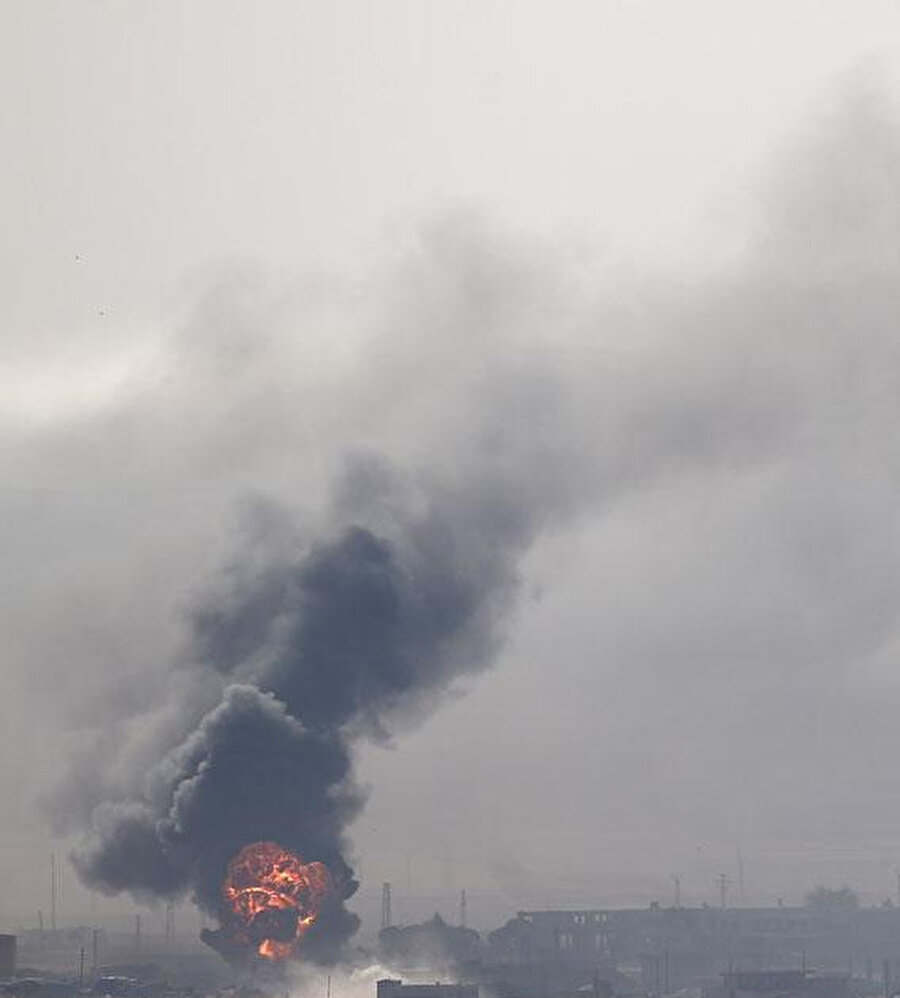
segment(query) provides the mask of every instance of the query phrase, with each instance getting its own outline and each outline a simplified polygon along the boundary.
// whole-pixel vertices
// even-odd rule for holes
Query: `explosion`
[[[260,956],[273,960],[284,960],[292,954],[300,941],[316,921],[326,898],[332,890],[332,881],[328,869],[320,862],[304,863],[298,856],[274,842],[265,841],[248,844],[230,862],[222,890],[226,909],[238,940],[255,948]]]

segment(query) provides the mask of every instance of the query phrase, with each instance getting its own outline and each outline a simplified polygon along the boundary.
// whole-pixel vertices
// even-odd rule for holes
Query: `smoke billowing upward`
[[[522,502],[514,492],[477,476],[446,487],[424,475],[413,481],[394,472],[383,460],[353,458],[339,488],[332,534],[302,546],[296,536],[286,531],[277,558],[246,570],[238,560],[222,593],[200,600],[192,612],[192,653],[178,669],[222,681],[221,701],[199,717],[185,713],[182,737],[144,779],[140,796],[100,803],[91,814],[89,832],[74,858],[83,881],[99,890],[165,898],[189,892],[203,909],[227,924],[205,938],[230,958],[246,956],[247,946],[228,929],[221,885],[229,862],[249,842],[274,841],[304,859],[326,864],[335,890],[302,943],[304,956],[335,961],[358,922],[342,905],[358,886],[346,856],[345,830],[362,806],[365,796],[353,778],[353,742],[360,737],[388,740],[398,724],[421,715],[458,677],[487,667],[498,648],[502,622],[516,590],[516,564],[545,509]]]
[[[515,505],[515,496],[453,496],[432,492],[423,497],[426,507],[417,513],[393,508],[382,532],[354,522],[342,529],[332,538],[314,543],[303,558],[238,585],[225,603],[198,609],[194,620],[201,657],[226,675],[245,676],[277,696],[309,729],[330,731],[347,726],[377,735],[390,735],[390,716],[445,686],[458,674],[485,667],[496,647],[498,624],[514,590],[516,559],[528,538],[533,512]]]
[[[55,814],[85,834],[74,858],[84,882],[101,890],[153,897],[190,896],[226,923],[213,942],[232,955],[242,949],[228,934],[221,889],[230,860],[248,843],[271,841],[329,869],[335,893],[297,952],[333,961],[356,926],[344,903],[356,887],[347,833],[366,796],[354,777],[354,749],[364,738],[385,742],[496,658],[517,592],[521,560],[542,532],[586,507],[700,471],[692,485],[704,496],[690,530],[707,529],[706,493],[750,479],[750,537],[769,540],[790,525],[797,553],[788,578],[814,590],[811,617],[823,625],[771,638],[771,621],[781,619],[752,588],[729,590],[742,572],[723,567],[709,604],[723,613],[759,598],[761,606],[715,642],[717,613],[698,610],[671,670],[669,639],[641,626],[632,660],[661,662],[654,682],[679,682],[695,660],[705,683],[728,660],[743,681],[768,661],[792,662],[799,646],[810,662],[853,657],[876,640],[846,620],[892,620],[895,562],[847,597],[815,559],[826,547],[794,504],[808,493],[814,509],[845,452],[873,472],[887,466],[877,434],[857,433],[857,418],[893,426],[897,394],[882,391],[882,372],[896,368],[895,269],[876,267],[884,234],[839,230],[840,217],[820,210],[821,191],[798,181],[741,275],[653,300],[623,303],[633,285],[601,301],[513,243],[499,245],[470,219],[446,221],[428,232],[413,274],[396,281],[370,321],[378,332],[352,349],[358,370],[342,356],[297,388],[317,351],[298,359],[283,328],[266,337],[288,305],[255,310],[233,289],[206,305],[176,359],[192,372],[157,437],[151,430],[164,407],[151,394],[94,433],[125,460],[134,440],[150,439],[147,480],[169,496],[197,466],[203,471],[184,535],[207,515],[207,496],[273,493],[253,506],[256,524],[219,580],[190,604],[188,650],[148,685],[145,710],[129,705],[128,732],[105,740],[105,717],[93,752],[77,758]],[[284,466],[327,450],[325,514],[308,518],[294,510]],[[859,202],[849,178],[893,175],[855,167],[834,181],[837,203]],[[681,584],[661,572],[632,584],[636,594],[656,585],[666,608]],[[839,138],[861,164],[883,162],[882,143],[849,142],[839,127]],[[842,480],[847,525],[863,522],[853,485]],[[871,196],[891,225],[897,220],[895,191]],[[52,440],[47,465],[63,462],[76,443]],[[752,568],[765,546],[754,542],[735,562]],[[654,619],[641,594],[628,625]],[[851,567],[879,565],[865,545]],[[151,492],[139,478],[128,500],[140,503]],[[897,134],[875,116],[872,136]],[[684,769],[695,783],[696,758],[685,755]],[[848,386],[838,406],[827,384]],[[738,533],[726,516],[718,526],[732,540]],[[172,549],[166,564],[184,564],[188,557]],[[240,474],[224,475],[236,449]],[[333,476],[333,455],[352,455]],[[678,533],[663,526],[660,548]],[[835,162],[815,148],[812,162]],[[211,329],[226,342],[216,354]],[[848,526],[846,550],[857,550]]]
[[[143,896],[174,896],[190,889],[204,910],[221,916],[221,884],[227,864],[248,842],[273,839],[294,851],[327,864],[338,888],[340,902],[356,888],[352,873],[342,856],[342,829],[362,804],[362,796],[351,780],[348,748],[337,733],[312,734],[271,696],[243,684],[226,687],[221,701],[148,778],[148,793],[144,801],[103,805],[95,811],[93,834],[77,856],[78,869],[88,883],[109,891],[127,890]],[[324,910],[317,951],[323,958],[336,956],[336,945],[357,926],[354,917],[336,903]]]

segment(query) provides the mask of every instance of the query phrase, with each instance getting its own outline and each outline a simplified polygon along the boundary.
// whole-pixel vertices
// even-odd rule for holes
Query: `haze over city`
[[[174,895],[184,933],[201,931],[193,897],[215,904],[223,862],[248,835],[234,820],[221,838],[221,785],[195,795],[200,758],[297,757],[271,785],[305,787],[283,833],[311,841],[342,891],[333,940],[375,935],[386,880],[399,921],[457,917],[464,888],[472,927],[491,930],[521,909],[671,905],[676,887],[685,904],[800,905],[813,887],[850,885],[865,907],[898,900],[900,644],[898,240],[900,229],[900,12],[890,2],[534,2],[22,2],[0,1],[0,230],[0,436],[4,453],[4,691],[0,701],[0,920],[7,931],[34,926],[49,906],[49,855],[60,857],[59,918],[119,925],[139,911],[155,926]],[[260,782],[250,766],[241,793]]]

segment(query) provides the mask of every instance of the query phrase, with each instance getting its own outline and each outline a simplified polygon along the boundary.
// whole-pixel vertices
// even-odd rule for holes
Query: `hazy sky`
[[[394,745],[362,750],[371,801],[352,832],[368,905],[390,878],[401,917],[468,888],[472,918],[489,923],[521,906],[642,904],[671,897],[671,875],[681,874],[687,903],[714,899],[716,874],[737,875],[737,849],[744,855],[747,901],[797,900],[813,882],[852,883],[872,903],[892,891],[900,856],[898,586],[900,582],[898,316],[900,9],[888,2],[530,2],[345,2],[0,0],[0,444],[3,450],[3,695],[0,699],[0,920],[31,924],[43,906],[51,835],[34,799],[60,778],[85,733],[141,714],[185,645],[187,610],[246,549],[273,499],[312,534],[345,453],[371,447],[412,468],[470,468],[479,435],[493,429],[524,498],[564,467],[571,502],[524,558],[522,591],[496,665]],[[89,902],[66,873],[63,913],[87,913]],[[521,437],[547,428],[545,449]]]

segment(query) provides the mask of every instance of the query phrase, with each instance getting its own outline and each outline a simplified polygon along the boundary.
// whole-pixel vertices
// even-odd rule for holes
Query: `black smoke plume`
[[[279,555],[249,570],[238,565],[227,575],[225,590],[200,602],[192,612],[193,653],[179,669],[221,684],[221,701],[198,717],[186,711],[183,735],[144,779],[139,793],[101,802],[91,813],[89,832],[73,856],[81,878],[93,888],[143,897],[172,897],[189,893],[203,910],[227,922],[220,891],[229,861],[249,842],[273,840],[308,861],[324,862],[337,886],[336,895],[303,940],[298,955],[326,962],[337,960],[359,921],[342,904],[358,886],[348,860],[345,830],[365,802],[353,775],[353,742],[361,737],[388,740],[398,725],[425,713],[436,696],[461,676],[487,667],[499,646],[502,622],[516,591],[516,563],[534,531],[538,513],[512,491],[478,477],[451,487],[422,478],[413,483],[390,471],[382,461],[355,461],[342,489],[331,535],[303,546],[291,535],[285,536]],[[249,953],[222,929],[204,937],[230,959],[239,960]]]
[[[223,919],[222,885],[229,861],[248,843],[269,840],[328,867],[339,889],[333,905],[303,938],[298,955],[324,961],[336,960],[357,923],[343,905],[356,889],[346,832],[365,801],[353,771],[354,748],[360,739],[386,741],[427,714],[445,693],[494,662],[517,593],[519,564],[539,533],[593,501],[674,466],[706,461],[730,450],[728,434],[695,433],[697,400],[722,380],[700,366],[681,389],[619,411],[612,404],[629,362],[573,365],[565,349],[550,349],[545,332],[548,293],[544,269],[522,273],[451,239],[424,271],[406,325],[436,316],[436,335],[414,336],[408,328],[377,344],[380,368],[366,373],[357,391],[370,421],[376,400],[386,423],[370,442],[358,420],[367,455],[348,458],[322,525],[301,536],[290,515],[274,503],[259,503],[262,541],[254,534],[212,592],[191,609],[189,648],[163,684],[151,687],[150,706],[105,742],[102,726],[93,756],[77,761],[53,810],[84,833],[73,858],[83,882],[98,890],[156,899],[190,895],[207,914]],[[232,958],[240,955],[221,932],[208,940]],[[390,388],[406,397],[394,414]],[[427,391],[419,390],[418,377],[428,371]],[[350,435],[344,451],[362,446]]]
[[[53,810],[85,834],[73,857],[80,876],[92,888],[158,899],[189,895],[211,916],[223,916],[221,889],[229,861],[248,843],[269,840],[328,867],[339,889],[334,904],[304,937],[298,956],[335,960],[357,924],[343,904],[356,889],[346,832],[365,801],[352,767],[359,739],[387,741],[496,658],[517,592],[519,564],[539,533],[592,504],[662,476],[740,453],[747,460],[784,431],[784,419],[768,388],[765,368],[755,381],[740,363],[730,366],[703,340],[696,364],[670,363],[669,345],[646,359],[642,351],[614,353],[576,324],[567,338],[554,324],[567,314],[568,283],[549,279],[543,262],[516,263],[452,232],[442,237],[416,274],[415,292],[390,305],[388,335],[359,348],[365,362],[345,394],[305,395],[348,411],[320,446],[353,453],[315,530],[301,535],[290,514],[274,503],[259,502],[260,527],[209,595],[191,610],[189,649],[162,682],[149,683],[148,710],[100,727],[92,756],[77,761]],[[298,405],[293,390],[264,398],[251,371],[252,392],[228,421],[231,380],[207,388],[220,410],[215,444],[230,447],[249,431],[253,454],[269,446],[269,433],[294,427]],[[735,415],[727,425],[712,417],[726,396]],[[268,386],[283,365],[277,350],[261,381]],[[622,388],[639,375],[650,387],[632,397]],[[283,441],[269,456],[279,464],[295,452]],[[226,937],[215,934],[209,941],[235,957]],[[224,371],[240,388],[243,365]]]

